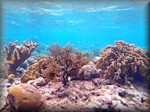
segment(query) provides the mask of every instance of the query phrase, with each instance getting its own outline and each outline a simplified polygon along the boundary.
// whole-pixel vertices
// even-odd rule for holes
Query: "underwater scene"
[[[1,19],[0,34],[0,98],[0,112],[67,112],[115,112],[146,112],[150,111],[149,80],[150,82],[150,53],[148,45],[148,20],[149,14],[148,9],[150,5],[150,0],[115,0],[58,0],[21,0],[23,1],[15,0],[0,0],[0,15]]]

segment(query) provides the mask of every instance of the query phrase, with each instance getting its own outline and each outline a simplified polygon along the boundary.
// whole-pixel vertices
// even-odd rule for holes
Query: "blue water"
[[[82,50],[86,50],[90,51],[96,48],[101,49],[105,48],[108,45],[114,45],[115,40],[124,40],[125,42],[135,44],[143,49],[147,49],[147,17],[146,8],[148,1],[140,0],[141,1],[136,0],[124,1],[118,1],[114,2],[109,0],[93,0],[95,1],[89,0],[90,1],[84,0],[72,0],[42,1],[42,0],[37,2],[31,1],[33,2],[5,1],[2,2],[3,10],[3,37],[6,44],[11,41],[17,40],[21,43],[24,40],[32,40],[36,41],[40,44],[47,46],[52,43],[58,43],[63,46],[67,44],[72,44],[76,48]]]

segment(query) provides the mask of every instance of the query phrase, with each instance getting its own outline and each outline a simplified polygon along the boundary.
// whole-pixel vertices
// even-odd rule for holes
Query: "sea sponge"
[[[149,57],[146,56],[144,51],[138,47],[132,44],[128,44],[122,41],[117,41],[115,45],[116,46],[107,46],[104,50],[100,52],[100,58],[96,65],[97,69],[101,69],[102,73],[102,77],[104,77],[115,80],[121,82],[125,83],[126,82],[130,80],[135,81],[145,81],[147,76],[148,76],[148,67],[150,66],[149,62]]]
[[[34,64],[30,66],[28,70],[27,69],[21,78],[21,82],[24,83],[28,82],[27,81],[32,79],[33,80],[39,77],[43,77],[44,78],[46,82],[53,81],[51,82],[56,82],[56,80],[57,82],[56,77],[59,77],[60,75],[60,66],[56,63],[52,57],[46,56],[44,57],[40,57],[42,58],[38,59],[37,63]]]
[[[4,46],[4,52],[6,59],[5,63],[8,65],[8,74],[16,74],[16,70],[18,66],[19,66],[28,58],[29,58],[34,49],[36,48],[38,44],[35,42],[36,43],[32,42],[29,42],[25,41],[24,40],[23,45],[17,46],[18,41],[14,41],[16,42],[11,42],[9,46],[8,48],[8,46]]]
[[[38,109],[42,104],[44,101],[44,100],[39,92],[34,86],[27,84],[18,84],[20,85],[16,85],[12,87],[11,87],[8,93],[8,95],[6,99],[6,102],[11,109],[13,109],[13,110],[18,112],[18,111],[22,112],[23,111],[34,111]]]

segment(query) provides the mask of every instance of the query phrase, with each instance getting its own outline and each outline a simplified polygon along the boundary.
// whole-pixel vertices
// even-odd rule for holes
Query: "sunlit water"
[[[3,10],[3,36],[6,45],[11,41],[18,40],[20,44],[24,40],[32,40],[37,42],[47,47],[52,43],[58,43],[61,45],[72,44],[76,48],[82,50],[92,51],[94,49],[102,49],[109,45],[114,45],[115,40],[124,40],[125,42],[135,44],[143,49],[147,49],[147,16],[146,9],[148,1],[140,0],[131,1],[121,2],[115,1],[117,2],[111,2],[110,0],[102,1],[101,0],[89,1],[84,0],[84,2],[81,0],[76,2],[72,0],[68,1],[64,0],[58,1],[41,1],[43,0],[37,2],[33,2],[5,1],[2,2]]]

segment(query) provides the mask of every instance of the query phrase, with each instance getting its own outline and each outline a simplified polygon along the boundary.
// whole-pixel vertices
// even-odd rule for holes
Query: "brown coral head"
[[[8,93],[8,95],[6,99],[6,103],[7,103],[9,107],[15,111],[24,112],[34,111],[43,103],[43,99],[41,95],[37,89],[33,86],[28,84],[18,84],[20,85],[16,85],[11,88],[10,89]]]

